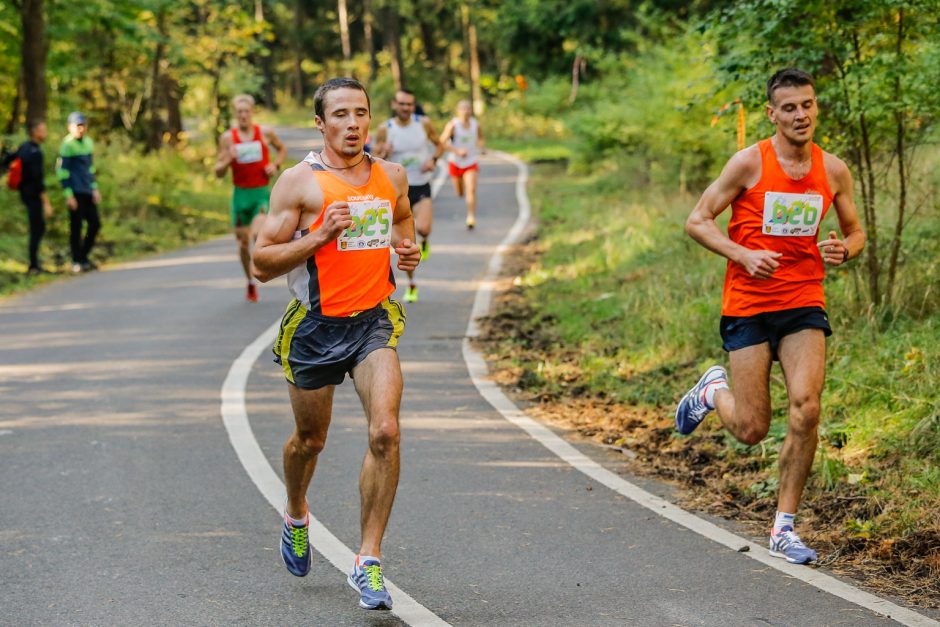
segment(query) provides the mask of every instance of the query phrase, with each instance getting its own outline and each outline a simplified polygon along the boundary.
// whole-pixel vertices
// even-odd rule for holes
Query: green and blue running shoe
[[[688,435],[696,429],[707,414],[716,408],[706,402],[707,387],[714,385],[727,388],[727,374],[724,368],[716,365],[708,369],[696,384],[686,394],[680,401],[677,407],[675,415],[675,422],[677,430],[684,435]]]
[[[379,560],[369,557],[364,557],[361,565],[357,556],[356,564],[347,579],[348,584],[360,593],[359,606],[365,609],[376,610],[392,610],[392,599],[386,588]]]
[[[784,527],[777,533],[772,533],[770,537],[769,546],[769,552],[770,556],[785,558],[788,562],[796,564],[804,564],[817,560],[817,554],[814,550],[807,547],[791,527]]]
[[[308,533],[309,525],[309,512],[305,517],[305,524],[301,526],[294,526],[289,516],[285,512],[281,541],[281,556],[289,572],[298,577],[306,576],[310,572],[311,560],[311,550]]]
[[[429,256],[430,252],[430,247],[428,238],[421,241],[420,248],[421,254],[420,261],[426,261]]]

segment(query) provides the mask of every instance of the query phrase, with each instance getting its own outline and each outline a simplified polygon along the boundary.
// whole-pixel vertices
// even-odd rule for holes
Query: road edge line
[[[472,381],[482,396],[507,420],[521,429],[566,463],[605,486],[655,513],[711,540],[738,552],[746,546],[747,550],[741,554],[833,595],[910,627],[939,627],[940,623],[924,615],[862,590],[811,567],[795,565],[769,555],[766,547],[758,545],[697,516],[639,487],[595,462],[542,424],[528,417],[489,378],[488,367],[481,353],[473,347],[472,340],[481,334],[477,320],[488,313],[505,252],[520,239],[530,219],[531,210],[526,188],[529,170],[525,163],[509,153],[490,151],[495,155],[517,166],[516,197],[519,213],[510,231],[498,246],[478,287],[462,346],[462,354]]]

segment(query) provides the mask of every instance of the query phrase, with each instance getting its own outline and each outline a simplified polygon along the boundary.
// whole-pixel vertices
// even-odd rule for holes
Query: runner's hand
[[[436,163],[434,159],[429,159],[422,165],[421,172],[429,172],[434,170],[436,166]]]
[[[73,211],[77,210],[78,206],[77,199],[73,196],[71,196],[66,199],[66,203],[69,210]]]
[[[268,163],[264,168],[265,173],[268,178],[272,177],[276,174],[277,170],[277,166],[272,163]]]
[[[352,225],[352,221],[348,202],[344,201],[337,201],[332,203],[326,208],[322,225],[319,230],[331,240],[335,240],[339,236]]]
[[[837,266],[842,264],[846,259],[846,254],[847,248],[843,240],[838,239],[835,231],[829,231],[829,239],[818,242],[817,246],[819,247],[823,261],[828,265]]]
[[[459,148],[455,151],[457,155],[457,156],[461,158],[466,157],[468,153],[468,149]]]
[[[752,277],[762,279],[770,278],[780,265],[777,260],[782,256],[781,253],[767,250],[749,250],[738,263],[743,266]]]
[[[399,256],[398,263],[398,268],[403,271],[412,271],[417,267],[420,260],[421,253],[418,244],[406,238],[401,241],[395,248],[395,252]]]
[[[99,190],[98,189],[94,189],[93,191],[92,189],[92,200],[95,205],[99,205],[101,202],[101,198],[102,198]]]

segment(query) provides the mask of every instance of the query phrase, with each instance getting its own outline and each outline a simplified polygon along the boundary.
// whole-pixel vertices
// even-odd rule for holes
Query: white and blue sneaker
[[[692,433],[699,425],[707,414],[716,408],[706,402],[706,391],[709,386],[714,385],[721,387],[727,387],[727,374],[724,368],[716,365],[708,369],[699,380],[685,395],[678,404],[675,415],[675,422],[677,430],[684,435]]]
[[[357,555],[356,563],[348,577],[347,581],[351,587],[360,593],[359,606],[364,609],[375,610],[392,610],[392,599],[385,586],[380,561],[370,557],[364,557],[361,564]]]
[[[779,532],[771,534],[769,544],[769,552],[770,556],[785,558],[788,562],[796,564],[805,564],[817,560],[817,553],[813,550],[807,547],[796,533],[791,527],[783,527]]]
[[[311,549],[309,539],[309,511],[305,516],[305,525],[296,527],[285,512],[280,547],[281,556],[289,572],[298,577],[306,576],[310,572],[311,562]]]

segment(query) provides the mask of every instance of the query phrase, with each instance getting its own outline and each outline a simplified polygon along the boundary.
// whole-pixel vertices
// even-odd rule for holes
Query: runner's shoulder
[[[850,173],[850,171],[846,163],[840,158],[834,154],[821,149],[823,153],[823,160],[825,169],[831,176],[839,178]]]
[[[732,180],[741,182],[746,181],[751,181],[761,173],[761,157],[760,150],[757,144],[752,145],[738,151],[728,160],[721,175]]]
[[[400,189],[407,188],[408,183],[405,169],[401,164],[377,157],[373,155],[372,157],[375,163],[380,166],[395,186]]]

